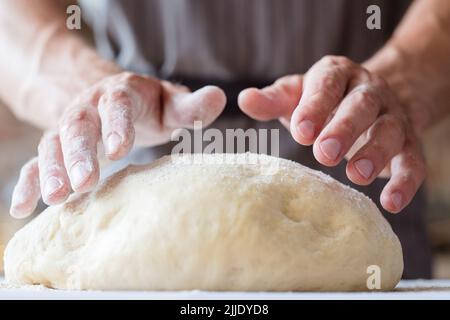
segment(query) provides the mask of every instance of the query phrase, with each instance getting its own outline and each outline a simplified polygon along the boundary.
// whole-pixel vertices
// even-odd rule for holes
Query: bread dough
[[[375,265],[381,269],[381,289],[393,289],[402,275],[403,265],[401,246],[390,226],[370,199],[358,192],[321,173],[290,161],[263,155],[257,156],[257,164],[243,159],[250,154],[230,155],[203,155],[203,163],[198,164],[193,155],[167,156],[145,166],[130,166],[100,183],[94,192],[81,195],[73,195],[63,204],[48,208],[17,233],[7,246],[5,257],[5,274],[8,281],[14,284],[40,284],[61,289],[140,290],[173,290],[292,291],[334,291],[367,290],[368,266]]]

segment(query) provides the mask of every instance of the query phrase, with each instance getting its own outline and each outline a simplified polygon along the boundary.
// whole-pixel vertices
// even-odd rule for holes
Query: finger
[[[42,197],[44,202],[49,205],[52,205],[60,203],[67,199],[70,192],[70,183],[64,165],[64,163],[59,136],[56,132],[49,132],[44,135],[38,147],[38,153],[39,175]]]
[[[194,128],[194,121],[202,121],[203,126],[207,126],[213,122],[220,114],[224,109],[226,102],[226,97],[223,90],[215,86],[206,86],[191,93],[186,91],[186,88],[175,86],[166,82],[162,82],[163,90],[163,111],[162,122],[164,127],[169,128]]]
[[[392,213],[398,213],[410,203],[426,176],[426,168],[424,159],[417,141],[412,139],[407,139],[403,150],[391,160],[391,178],[383,190],[380,197],[380,201],[383,207],[388,211]]]
[[[38,163],[38,158],[33,158],[22,167],[18,181],[13,192],[10,213],[14,218],[25,218],[32,214],[37,205],[40,195]]]
[[[290,119],[292,113],[299,102],[302,92],[302,81],[303,77],[300,75],[289,75],[279,79],[269,86],[262,89],[250,88],[243,90],[238,97],[238,104],[241,110],[250,117],[260,121],[267,121],[280,118]]]
[[[71,183],[72,189],[77,192],[89,192],[96,184],[99,177],[99,167],[97,157],[97,143],[100,137],[100,120],[96,108],[91,107],[84,107],[72,108],[63,116],[60,127],[60,138],[64,161]]]
[[[323,127],[332,112],[338,105],[341,102],[354,69],[354,64],[348,59],[341,57],[324,57],[310,69],[305,77],[303,85],[303,92],[299,104],[292,114],[290,130],[293,137],[298,143],[305,145],[311,145]]]
[[[314,143],[313,151],[316,158],[320,163],[329,166],[337,165],[362,133],[366,131],[375,121],[381,109],[382,103],[377,94],[377,88],[365,85],[361,85],[354,88],[344,99],[338,107],[334,116],[321,132]]]
[[[134,122],[141,113],[142,104],[133,99],[133,95],[127,87],[114,87],[103,94],[99,100],[98,106],[98,110],[101,121],[102,134],[102,138],[106,153],[109,159],[114,160],[120,159],[128,153],[132,147],[134,142],[135,134]]]
[[[389,114],[385,114],[378,119],[368,131],[368,140],[353,156],[348,162],[346,170],[348,178],[353,182],[360,185],[366,185],[372,182],[382,171],[393,157],[399,153],[403,149],[405,141],[405,126],[403,121],[399,118]]]

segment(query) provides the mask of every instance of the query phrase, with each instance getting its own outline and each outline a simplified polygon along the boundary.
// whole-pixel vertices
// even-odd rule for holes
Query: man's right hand
[[[38,156],[23,166],[18,182],[14,190],[10,212],[16,218],[28,217],[34,210],[41,195],[44,202],[50,206],[65,201],[72,191],[83,193],[92,190],[99,180],[99,165],[97,157],[97,143],[102,140],[106,156],[113,161],[125,156],[136,142],[142,145],[149,146],[161,144],[170,140],[171,133],[177,128],[190,128],[196,120],[202,121],[204,125],[208,125],[217,118],[224,108],[226,101],[225,95],[221,89],[211,86],[204,87],[192,93],[185,87],[132,73],[124,72],[105,78],[78,96],[64,112],[57,130],[48,132],[43,136],[38,148]]]

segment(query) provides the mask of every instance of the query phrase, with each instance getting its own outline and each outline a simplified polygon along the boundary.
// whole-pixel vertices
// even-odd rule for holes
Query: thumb
[[[202,121],[204,126],[208,126],[220,115],[224,108],[226,103],[226,96],[222,89],[215,86],[206,86],[190,93],[186,88],[164,83],[163,86],[164,93],[163,118],[163,125],[168,128],[193,128],[194,121]]]
[[[292,113],[298,104],[302,93],[302,83],[303,77],[300,75],[289,75],[280,78],[271,85],[262,89],[252,88],[245,89],[239,94],[238,101],[238,105],[243,112],[256,120],[265,121],[281,118],[289,119]]]

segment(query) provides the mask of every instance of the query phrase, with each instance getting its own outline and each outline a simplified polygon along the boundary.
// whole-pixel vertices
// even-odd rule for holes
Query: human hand
[[[23,166],[18,182],[14,190],[10,213],[15,217],[21,218],[27,216],[33,212],[41,195],[45,203],[51,205],[63,202],[69,195],[72,190],[82,193],[92,190],[99,180],[99,165],[97,157],[97,143],[103,141],[106,156],[112,160],[120,159],[128,153],[136,142],[148,146],[161,144],[170,140],[171,133],[178,128],[192,128],[194,121],[200,120],[206,126],[216,119],[225,106],[226,98],[222,90],[212,86],[206,86],[192,93],[185,87],[127,72],[123,72],[104,79],[80,94],[66,110],[61,118],[58,129],[44,134],[38,148],[38,156]]]
[[[401,211],[412,199],[425,177],[425,165],[418,140],[413,129],[414,125],[410,120],[415,115],[409,115],[387,83],[380,77],[370,72],[360,65],[344,57],[326,56],[318,62],[304,75],[292,75],[281,78],[272,85],[263,89],[249,88],[240,93],[238,103],[243,112],[255,119],[263,121],[278,119],[289,129],[294,139],[301,145],[312,145],[315,158],[322,164],[328,166],[336,166],[345,156],[348,160],[346,174],[351,181],[360,185],[368,185],[378,176],[391,176],[380,196],[380,202],[385,209],[393,213]]]

